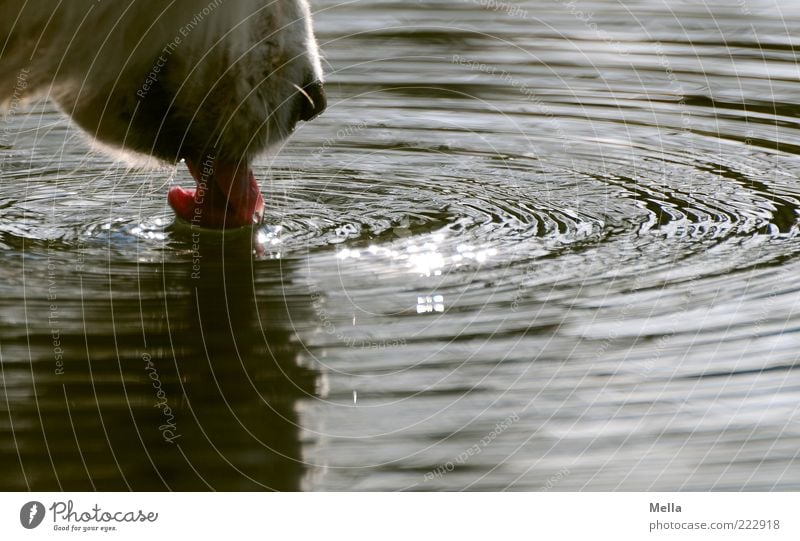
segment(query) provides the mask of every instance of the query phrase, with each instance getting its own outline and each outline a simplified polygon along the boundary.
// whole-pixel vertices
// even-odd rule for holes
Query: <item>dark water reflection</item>
[[[4,488],[42,490],[155,490],[164,489],[181,490],[298,490],[303,473],[295,405],[297,398],[315,394],[315,371],[298,366],[287,323],[287,307],[280,288],[278,262],[253,262],[249,237],[222,240],[214,233],[209,240],[199,237],[192,262],[163,265],[111,265],[91,272],[75,270],[78,263],[62,254],[51,254],[49,284],[27,282],[30,291],[48,291],[53,298],[14,298],[29,321],[49,325],[12,338],[4,331],[2,372],[8,416],[5,422],[2,461],[7,467]],[[14,463],[20,466],[19,474],[7,475]],[[18,354],[30,350],[30,363]]]

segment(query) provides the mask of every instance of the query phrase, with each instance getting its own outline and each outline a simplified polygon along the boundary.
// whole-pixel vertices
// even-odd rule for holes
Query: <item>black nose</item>
[[[316,81],[304,86],[298,97],[300,104],[299,119],[305,121],[310,121],[322,113],[326,109],[327,101],[322,82]]]

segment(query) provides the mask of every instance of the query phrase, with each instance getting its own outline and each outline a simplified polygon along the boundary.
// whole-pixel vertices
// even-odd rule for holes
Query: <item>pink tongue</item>
[[[197,183],[197,188],[189,189],[174,187],[169,190],[168,202],[178,216],[193,226],[221,229],[248,226],[261,221],[264,210],[264,203],[257,183],[251,169],[244,164],[220,162],[208,158],[199,165],[187,160],[187,167]]]

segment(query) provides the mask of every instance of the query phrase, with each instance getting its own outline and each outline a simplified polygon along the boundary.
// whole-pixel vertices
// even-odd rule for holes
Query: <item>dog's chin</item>
[[[264,200],[251,167],[255,157],[277,147],[294,130],[299,118],[298,107],[273,112],[259,123],[253,116],[234,115],[224,123],[226,132],[218,133],[219,119],[209,114],[196,115],[191,125],[182,120],[187,117],[178,110],[157,112],[163,116],[160,129],[151,129],[154,123],[149,116],[124,115],[97,119],[81,114],[82,110],[73,109],[73,118],[95,126],[92,139],[92,146],[122,161],[131,167],[166,170],[166,166],[172,166],[183,160],[196,184],[192,188],[173,186],[168,193],[168,202],[178,218],[195,227],[218,229],[230,229],[250,226],[261,222],[264,212]]]

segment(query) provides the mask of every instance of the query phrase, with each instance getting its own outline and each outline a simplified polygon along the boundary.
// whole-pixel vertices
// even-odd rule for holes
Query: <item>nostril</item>
[[[299,119],[305,121],[310,121],[322,113],[326,109],[327,101],[322,82],[316,81],[303,86],[299,97],[301,105],[300,104]]]

